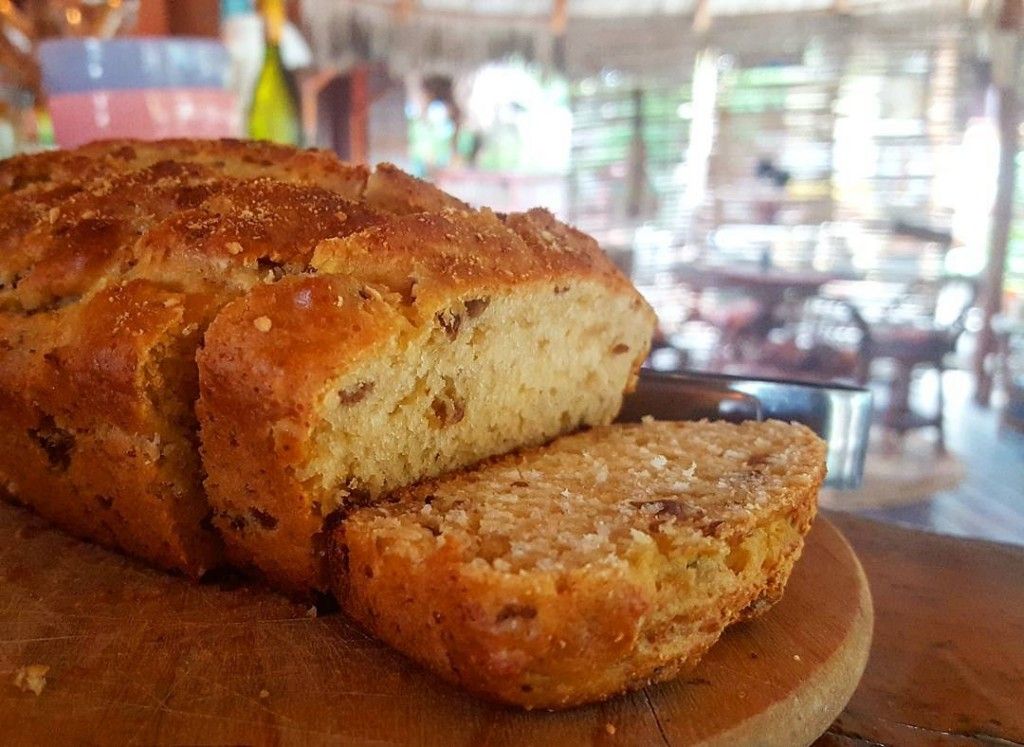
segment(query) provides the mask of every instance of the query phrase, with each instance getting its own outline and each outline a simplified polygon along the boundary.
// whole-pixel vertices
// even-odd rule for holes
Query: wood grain
[[[871,657],[858,690],[820,745],[895,745],[1024,744],[1024,547],[942,536],[835,513],[828,515],[854,546],[870,581],[875,607],[876,627]]]
[[[442,683],[362,633],[341,615],[308,616],[306,608],[262,589],[195,586],[61,534],[22,510],[1,506],[0,521],[0,729],[6,744],[75,743],[118,744],[193,743],[274,743],[506,745],[745,743],[755,736],[758,744],[806,744],[829,725],[853,690],[866,660],[871,632],[871,601],[858,563],[840,534],[824,520],[815,525],[784,600],[762,619],[731,629],[695,671],[675,682],[593,706],[560,713],[523,712],[479,701]],[[14,671],[31,663],[50,666],[45,689],[38,697],[13,686]]]

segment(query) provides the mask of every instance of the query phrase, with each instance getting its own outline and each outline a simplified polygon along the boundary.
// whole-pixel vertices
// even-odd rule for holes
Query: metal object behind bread
[[[635,392],[627,397],[619,420],[634,423],[647,414],[659,419],[688,420],[707,418],[733,421],[774,419],[804,423],[828,442],[828,475],[825,484],[832,487],[850,489],[858,487],[862,476],[872,412],[872,399],[869,390],[854,387],[740,377],[700,372],[664,373],[643,369]]]

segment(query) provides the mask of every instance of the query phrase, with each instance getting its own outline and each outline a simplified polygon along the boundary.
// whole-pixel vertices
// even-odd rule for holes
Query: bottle
[[[248,132],[251,139],[268,140],[284,144],[299,145],[301,132],[297,101],[289,82],[282,60],[280,49],[280,40],[285,21],[285,11],[284,0],[262,0],[261,9],[264,20],[266,42],[263,62],[254,88],[248,119]]]

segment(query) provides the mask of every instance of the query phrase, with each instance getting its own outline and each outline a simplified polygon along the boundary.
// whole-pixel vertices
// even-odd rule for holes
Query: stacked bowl
[[[47,95],[56,139],[60,146],[70,148],[93,140],[124,137],[155,139],[171,137],[195,137],[206,138],[238,136],[241,130],[240,117],[235,94],[228,88],[232,61],[225,47],[212,39],[175,38],[97,39],[62,39],[42,42],[39,49],[44,89]]]

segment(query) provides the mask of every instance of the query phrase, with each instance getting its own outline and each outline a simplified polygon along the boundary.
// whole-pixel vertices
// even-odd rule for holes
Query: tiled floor
[[[898,508],[863,510],[857,513],[873,518],[947,534],[981,538],[1024,545],[1024,435],[1010,430],[999,432],[997,410],[978,407],[972,400],[973,388],[971,377],[964,371],[951,371],[946,374],[946,430],[949,449],[963,461],[966,468],[966,478],[956,489],[936,494],[932,500]]]

